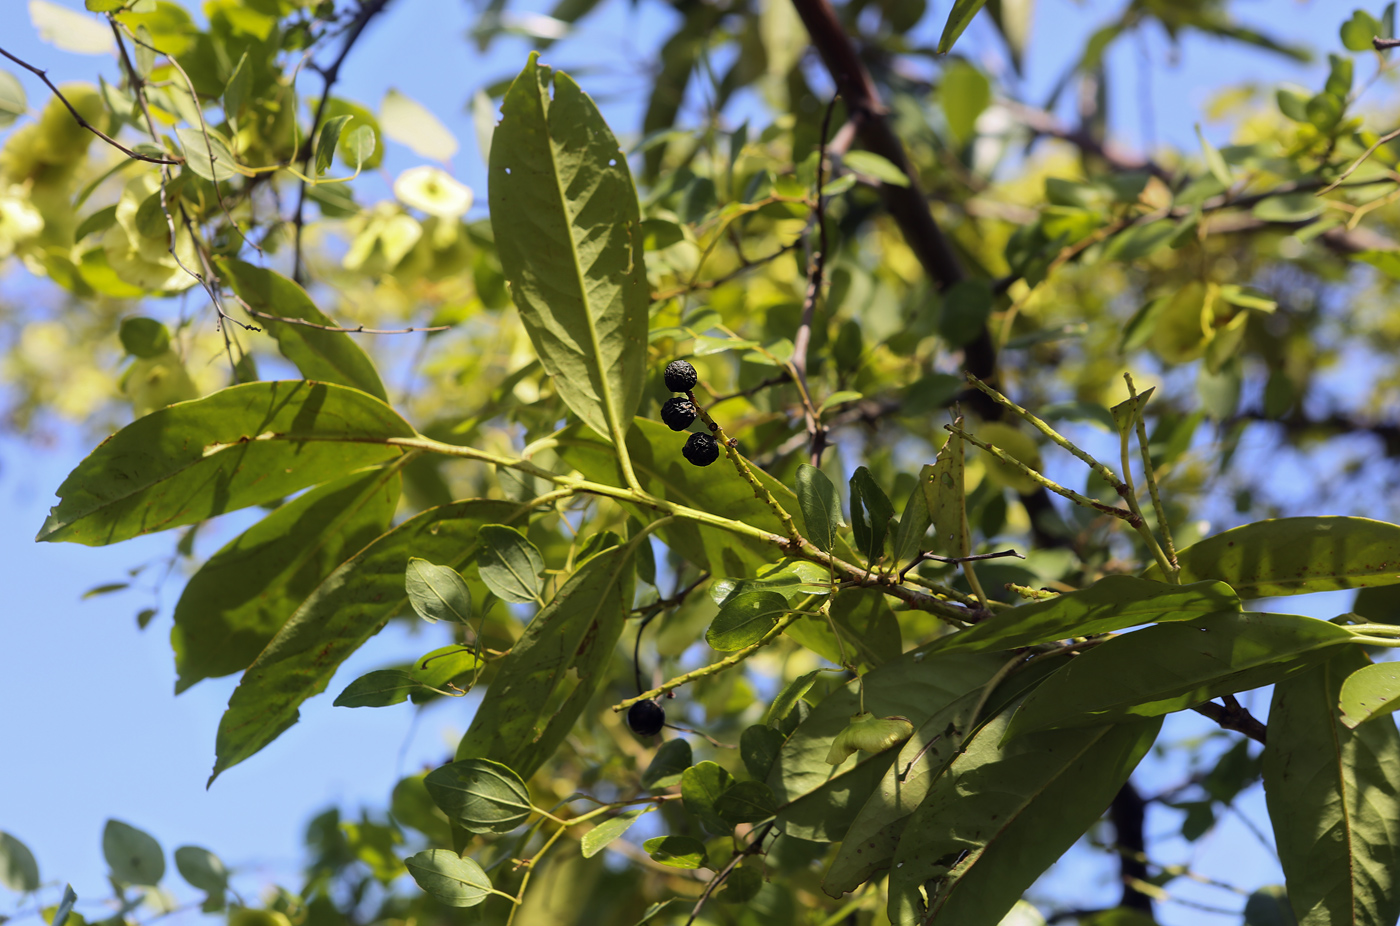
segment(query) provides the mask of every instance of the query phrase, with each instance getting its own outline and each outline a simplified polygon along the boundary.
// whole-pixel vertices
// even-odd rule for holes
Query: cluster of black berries
[[[683,360],[676,360],[668,364],[664,372],[665,386],[672,392],[685,393],[685,395],[672,397],[663,404],[660,411],[663,422],[673,430],[680,431],[690,426],[697,416],[698,412],[690,392],[698,381],[698,375],[692,364]],[[708,466],[719,457],[719,444],[710,434],[692,433],[683,448],[683,456],[695,466]]]

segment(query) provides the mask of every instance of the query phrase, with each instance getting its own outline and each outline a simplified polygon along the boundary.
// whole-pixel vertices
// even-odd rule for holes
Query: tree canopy
[[[1284,882],[1217,906],[1244,924],[1395,924],[1400,911],[1400,678],[1387,655],[1400,641],[1400,531],[1387,490],[1399,451],[1397,135],[1373,99],[1392,81],[1395,9],[1338,11],[1322,85],[1223,88],[1207,115],[1230,122],[1230,144],[1132,152],[1110,131],[1111,51],[1150,28],[1307,62],[1314,51],[1240,24],[1227,0],[1129,0],[1087,43],[1046,101],[1022,92],[1032,0],[847,0],[654,0],[673,14],[653,59],[641,124],[609,125],[585,74],[554,69],[540,56],[607,4],[562,0],[546,15],[494,2],[476,13],[475,43],[525,33],[537,46],[509,80],[468,88],[488,185],[474,192],[445,169],[460,142],[426,106],[394,90],[377,104],[336,94],[361,34],[397,10],[388,0],[211,0],[195,11],[170,0],[86,0],[87,13],[32,0],[33,25],[60,48],[117,55],[120,79],[60,84],[0,44],[6,67],[41,77],[52,96],[34,101],[0,69],[0,260],[60,296],[53,311],[6,305],[5,396],[13,430],[63,416],[93,431],[93,450],[63,481],[37,540],[100,546],[167,531],[183,583],[170,630],[178,693],[209,678],[240,675],[210,751],[210,782],[296,729],[300,709],[391,621],[436,624],[437,648],[335,687],[337,707],[391,709],[461,697],[464,736],[437,766],[405,778],[358,822],[330,810],[310,822],[307,877],[257,898],[233,893],[220,856],[195,844],[174,849],[175,870],[229,926],[338,926],[391,922],[535,924],[1153,924],[1183,877],[1229,886],[1231,872],[1162,864],[1143,825],[1147,807],[1174,808],[1172,838],[1198,841],[1245,791],[1262,786]],[[112,819],[101,836],[118,906],[104,926],[143,924],[172,910],[160,836]],[[1110,907],[1038,909],[1026,892],[1069,848],[1096,843],[1122,889]],[[85,922],[71,890],[49,897],[19,835],[0,833],[0,885],[43,899],[33,910],[53,926]],[[195,555],[196,534],[225,512],[262,510],[261,517],[210,556]],[[1132,777],[1156,747],[1192,770],[1176,787],[1144,794]],[[1287,596],[1356,589],[1350,610],[1329,620],[1288,612]],[[424,161],[391,179],[392,197],[369,201],[388,140]],[[976,16],[995,27],[1004,68],[958,44]],[[1187,743],[1159,736],[1167,716],[1203,714],[1215,732]]]

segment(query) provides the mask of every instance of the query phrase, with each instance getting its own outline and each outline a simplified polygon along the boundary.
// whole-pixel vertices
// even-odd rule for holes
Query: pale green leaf
[[[248,62],[248,56],[246,50],[240,57],[226,83],[222,99],[226,118],[237,125],[243,109],[248,99],[251,88],[251,66]]]
[[[26,845],[13,835],[0,830],[0,883],[11,890],[22,893],[28,893],[38,890],[40,886],[39,870],[35,858]]]
[[[316,176],[323,174],[330,168],[346,124],[354,118],[350,115],[339,115],[326,120],[319,133],[316,146],[314,164]]]
[[[404,865],[417,885],[442,904],[451,907],[472,907],[484,901],[493,890],[491,881],[479,864],[471,858],[465,858],[448,849],[430,849],[418,853],[404,861]]]
[[[976,14],[985,4],[988,0],[955,0],[946,22],[937,47],[938,54],[944,54],[948,53]]]
[[[668,867],[683,869],[698,869],[705,865],[707,854],[704,844],[692,837],[667,835],[655,837],[643,843],[643,848],[653,860]]]
[[[226,142],[207,128],[178,128],[174,131],[182,146],[186,165],[198,176],[209,181],[223,181],[241,175],[242,171]]]
[[[602,851],[609,844],[624,834],[641,815],[655,808],[644,808],[624,812],[603,822],[585,834],[581,841],[581,851],[584,858],[590,858]]]
[[[113,33],[100,18],[75,11],[47,0],[29,0],[28,8],[30,19],[41,39],[65,51],[89,55],[107,55],[115,50]]]
[[[939,97],[949,128],[957,142],[966,143],[974,136],[977,119],[990,103],[992,98],[991,85],[985,73],[963,60],[957,60],[949,64],[944,70],[939,90]]]
[[[443,620],[466,625],[470,620],[472,612],[472,600],[470,590],[460,573],[448,567],[436,565],[418,557],[411,557],[406,571],[405,588],[411,605],[420,618],[430,623]]]
[[[1363,666],[1346,678],[1340,689],[1339,704],[1341,719],[1345,726],[1354,729],[1363,722],[1379,717],[1385,717],[1400,707],[1400,664],[1393,662],[1385,662],[1377,664]]]
[[[541,576],[545,565],[543,557],[537,548],[517,530],[503,525],[486,525],[481,532],[482,551],[478,561],[481,578],[492,592],[505,601],[523,603],[538,601],[544,588]]]
[[[645,373],[649,297],[637,200],[625,157],[594,104],[569,76],[538,65],[535,53],[505,95],[502,120],[493,135],[489,176],[489,198],[500,262],[531,341],[565,404],[593,430],[620,443],[639,405]]]
[[[165,859],[159,843],[147,833],[118,820],[109,819],[104,827],[102,841],[103,854],[113,879],[126,884],[145,886],[158,885],[165,872]]]
[[[381,104],[379,119],[380,127],[386,136],[406,146],[420,156],[431,160],[446,161],[452,158],[458,150],[458,143],[455,137],[432,112],[421,104],[391,87],[387,92]]]
[[[222,897],[228,886],[228,871],[220,859],[213,853],[201,847],[186,845],[175,849],[174,856],[176,866],[181,876],[192,886],[213,897]]]
[[[1198,123],[1195,129],[1202,152],[1208,169],[1218,182],[1226,188],[1230,187],[1233,181],[1229,166],[1217,148],[1207,140]]]
[[[884,183],[899,187],[908,187],[910,182],[908,176],[897,166],[881,155],[869,151],[855,150],[847,153],[841,158],[844,166],[855,173],[874,178]]]
[[[23,86],[15,76],[6,70],[0,70],[0,128],[6,128],[27,111],[27,99]]]
[[[806,521],[809,540],[821,550],[829,552],[835,544],[839,529],[844,523],[841,513],[840,499],[835,486],[827,476],[815,466],[804,463],[799,466],[796,479],[797,499]]]

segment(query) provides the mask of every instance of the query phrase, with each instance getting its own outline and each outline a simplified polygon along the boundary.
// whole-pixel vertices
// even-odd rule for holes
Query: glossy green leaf
[[[216,748],[218,757],[212,777],[254,754],[297,721],[299,705],[307,698],[324,690],[339,664],[408,604],[403,580],[409,557],[414,555],[460,569],[475,559],[477,533],[483,524],[525,519],[527,508],[503,501],[473,500],[430,509],[392,529],[339,567],[314,590],[246,672],[220,724]]]
[[[909,187],[909,179],[900,168],[884,157],[872,152],[857,150],[848,152],[842,157],[842,163],[849,169],[857,173],[872,177],[884,183],[899,187]],[[859,399],[859,393],[854,393],[855,397]]]
[[[1268,741],[1262,757],[1266,799],[1292,907],[1301,925],[1394,923],[1400,915],[1400,737],[1392,719],[1386,717],[1351,730],[1342,723],[1336,707],[1344,680],[1368,661],[1356,647],[1275,686],[1269,714]]]
[[[584,858],[590,858],[602,851],[608,845],[626,832],[639,817],[654,808],[644,808],[624,812],[605,821],[583,835],[581,842],[581,851]]]
[[[545,565],[543,557],[537,548],[517,530],[503,525],[486,525],[481,532],[482,551],[479,557],[479,568],[482,580],[492,592],[505,601],[522,603],[539,601],[544,586],[541,578]]]
[[[716,832],[727,832],[729,827],[718,819],[717,803],[722,795],[734,785],[733,775],[713,761],[703,761],[685,770],[681,780],[681,792],[685,809],[689,813],[709,823]]]
[[[34,856],[25,844],[11,834],[0,831],[0,883],[12,891],[27,893],[38,890],[40,886],[39,870]]]
[[[1347,677],[1340,690],[1339,706],[1343,724],[1351,730],[1367,720],[1388,715],[1400,707],[1400,664],[1391,662],[1362,666]]]
[[[396,466],[354,474],[313,489],[284,504],[220,549],[190,578],[176,606],[171,639],[178,675],[177,694],[203,679],[242,671],[252,662],[307,597],[333,570],[387,530],[399,502],[401,479]]]
[[[771,818],[777,812],[777,805],[770,788],[762,782],[749,780],[737,782],[723,792],[715,802],[714,811],[724,820],[731,823],[755,823]]]
[[[148,359],[161,356],[170,350],[171,340],[169,331],[164,324],[155,319],[140,317],[122,319],[118,333],[122,344],[127,353],[135,357]]]
[[[502,118],[493,135],[489,173],[489,198],[500,262],[531,341],[565,404],[598,434],[613,438],[625,435],[640,402],[645,372],[649,298],[637,199],[624,154],[593,103],[569,76],[539,65],[534,52],[503,98]]]
[[[986,4],[987,0],[955,0],[946,22],[937,47],[937,54],[945,54],[952,50],[953,46],[976,14]]]
[[[465,858],[448,849],[430,849],[418,853],[403,862],[416,884],[439,902],[450,907],[472,907],[484,901],[492,891],[491,881],[478,863],[470,858]]]
[[[315,172],[317,176],[323,174],[330,168],[343,131],[346,125],[354,117],[350,115],[341,115],[327,119],[321,128],[318,137],[315,153]]]
[[[1222,612],[1192,621],[1159,624],[1108,640],[1079,656],[1040,686],[1019,709],[1012,729],[1015,734],[1046,728],[1080,727],[1133,717],[1151,717],[1191,707],[1212,698],[1280,681],[1329,656],[1328,650],[1351,640],[1353,635],[1338,625],[1299,615],[1246,612]]]
[[[1217,534],[1179,552],[1181,582],[1217,580],[1230,584],[1242,599],[1287,595],[1400,583],[1400,525],[1363,518],[1324,516],[1262,520]],[[1143,574],[1145,578],[1161,580],[1160,567],[1153,566]]]
[[[941,638],[933,647],[937,652],[984,652],[1017,648],[1069,638],[1110,632],[1149,622],[1191,620],[1216,612],[1240,610],[1240,602],[1228,585],[1217,581],[1206,581],[1180,586],[1126,576],[1107,576],[1083,590],[1007,610],[958,633]]]
[[[253,317],[252,321],[276,337],[280,352],[293,363],[306,379],[351,386],[387,402],[387,395],[382,382],[369,357],[351,335],[344,332],[326,331],[289,322],[276,321],[263,316],[300,320],[322,326],[334,326],[334,322],[319,310],[302,287],[278,273],[237,260],[222,262],[226,278],[243,304],[262,314]]]
[[[458,143],[455,137],[431,111],[418,102],[391,87],[386,93],[380,106],[379,122],[384,135],[408,147],[423,158],[438,161],[449,161],[457,151]]]
[[[222,897],[228,886],[228,871],[217,855],[199,846],[187,845],[175,849],[174,856],[176,866],[182,878],[192,886],[213,897]]]
[[[857,549],[872,565],[883,557],[885,542],[894,513],[893,507],[886,494],[874,479],[867,467],[859,466],[849,481],[852,528]]]
[[[1041,660],[1010,676],[984,701],[984,686],[973,687],[931,714],[900,749],[899,754],[856,814],[824,879],[824,889],[833,896],[848,892],[890,867],[908,821],[935,782],[979,726],[994,717],[1059,667],[1065,657],[1055,660]],[[981,705],[981,714],[973,716]]]
[[[897,754],[893,749],[873,756],[859,752],[835,768],[825,761],[833,741],[861,708],[856,681],[852,681],[826,696],[783,744],[767,780],[779,804],[778,829],[787,836],[821,842],[838,842]],[[928,717],[968,691],[985,683],[1000,666],[1001,659],[979,655],[932,656],[914,651],[864,675],[864,704],[867,711],[879,717],[903,716],[918,728]]]
[[[738,579],[730,578],[718,579],[710,584],[708,592],[712,601],[721,606],[742,594],[759,591],[775,592],[783,597],[790,603],[809,595],[825,595],[831,591],[830,572],[824,567],[808,560],[786,559],[757,568],[755,577]]]
[[[784,596],[772,591],[752,591],[742,593],[728,600],[722,607],[706,633],[706,640],[713,649],[722,652],[736,651],[757,642],[774,627],[776,622],[789,611],[788,601]]]
[[[467,625],[472,614],[472,600],[470,590],[459,572],[448,567],[436,565],[418,557],[411,557],[405,574],[405,588],[410,604],[419,617],[432,624],[442,620]],[[493,526],[489,524],[483,531]]]
[[[835,486],[821,470],[805,462],[798,467],[796,479],[796,495],[807,525],[807,538],[821,550],[829,552],[835,543],[838,532],[843,523],[840,499]]]
[[[410,693],[421,688],[420,683],[407,671],[394,669],[372,671],[353,680],[333,702],[334,706],[351,708],[388,706],[406,701]]]
[[[693,763],[692,751],[688,741],[680,738],[666,741],[657,750],[648,766],[641,776],[641,786],[649,790],[659,790],[679,783],[683,774]]]
[[[113,879],[126,884],[146,886],[158,885],[165,872],[165,861],[162,849],[156,839],[145,832],[115,819],[109,819],[104,828],[102,840],[103,854]]]
[[[457,758],[489,758],[505,762],[524,776],[532,775],[559,747],[604,680],[610,659],[632,605],[635,580],[630,545],[607,549],[584,562],[535,616],[501,662],[495,678],[458,747]],[[555,696],[565,692],[562,702]]]
[[[694,467],[682,457],[676,434],[659,421],[637,418],[627,436],[627,446],[634,470],[644,489],[654,495],[704,512],[723,512],[725,516],[784,537],[786,528],[764,501],[755,497],[752,487],[731,466]],[[750,576],[762,566],[771,566],[778,552],[775,547],[760,540],[701,525],[687,519],[677,519],[656,531],[665,544],[693,563],[707,565],[714,576]],[[588,479],[611,485],[620,485],[616,454],[606,441],[586,428],[574,426],[556,435],[558,453],[566,464],[581,471]],[[799,531],[810,537],[803,512],[792,490],[758,467],[753,474],[792,517]],[[641,523],[648,523],[660,516],[652,509],[623,504]],[[834,552],[845,559],[855,556],[843,539],[837,538]]]
[[[1155,739],[1161,720],[1016,736],[1002,742],[1009,718],[1004,713],[985,726],[934,783],[908,824],[896,854],[889,880],[889,915],[892,922],[943,922],[967,926],[995,926],[1042,872],[1059,858],[1099,817]]]
[[[527,788],[519,775],[506,765],[484,759],[468,759],[453,762],[435,769],[426,776],[424,783],[433,800],[454,824],[474,833],[505,833],[523,823],[532,812]]]
[[[705,865],[707,855],[704,843],[692,837],[667,835],[655,837],[644,842],[643,848],[653,860],[665,866],[682,869],[698,869]]]
[[[325,383],[293,382],[260,382],[231,387],[200,399],[164,408],[140,418],[98,446],[66,479],[57,491],[61,501],[50,514],[36,539],[104,545],[147,533],[190,524],[224,512],[279,499],[293,492],[400,456],[400,449],[382,443],[392,437],[412,437],[413,429],[388,406],[362,392]]]

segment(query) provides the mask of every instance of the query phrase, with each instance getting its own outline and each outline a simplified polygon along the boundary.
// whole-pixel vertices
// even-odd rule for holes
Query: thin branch
[[[770,822],[762,828],[742,851],[736,851],[730,861],[721,869],[716,874],[707,885],[694,906],[684,926],[691,926],[699,915],[706,902],[718,887],[722,884],[745,857],[759,852],[763,841],[772,829],[774,824]]]
[[[398,329],[383,329],[367,328],[363,325],[347,327],[320,324],[304,319],[280,316],[262,312],[253,308],[236,293],[234,297],[248,314],[269,321],[291,324],[328,332],[378,334],[402,334],[420,332],[437,332],[449,330],[454,326],[449,325],[426,327],[413,327]]]
[[[332,89],[338,78],[339,71],[352,48],[370,21],[384,9],[389,0],[370,0],[361,5],[347,31],[339,53],[328,68],[317,68],[324,81],[323,91],[314,114],[305,143],[304,174],[311,175],[314,152],[313,141],[329,101]],[[293,279],[301,283],[304,277],[302,244],[307,183],[303,178],[299,183],[298,199],[294,216],[294,250]]]
[[[1050,137],[1068,142],[1085,153],[1099,158],[1115,170],[1124,172],[1145,171],[1170,184],[1176,179],[1172,173],[1150,159],[1135,160],[1109,143],[1103,143],[1082,129],[1074,130],[1062,125],[1051,113],[1016,101],[1005,101],[1004,105],[1035,137]]]
[[[969,562],[1012,557],[1025,560],[1025,556],[1014,550],[1009,549],[990,553],[977,554],[961,557],[947,557],[924,551],[920,552],[910,564],[900,571],[899,577],[902,582],[907,573],[923,562],[932,561],[953,565]]]
[[[809,263],[808,283],[798,328],[794,337],[794,347],[791,364],[804,399],[804,415],[810,442],[809,461],[813,466],[819,466],[826,443],[826,431],[811,403],[807,380],[808,353],[815,310],[824,282],[824,270],[828,247],[828,241],[825,210],[825,198],[822,194],[825,174],[826,145],[832,115],[840,98],[839,94],[832,98],[825,111],[820,128],[815,184],[815,202],[814,213],[819,239],[818,246]]]
[[[1251,715],[1249,711],[1236,701],[1233,705],[1222,705],[1211,702],[1206,702],[1191,709],[1212,720],[1223,729],[1240,733],[1262,744],[1266,744],[1267,732],[1266,726]]]
[[[165,159],[141,154],[128,148],[87,121],[49,78],[46,70],[38,68],[19,58],[0,47],[0,55],[36,75],[68,109],[78,124],[130,158],[151,163],[165,165],[179,165],[184,163],[183,159]]]

